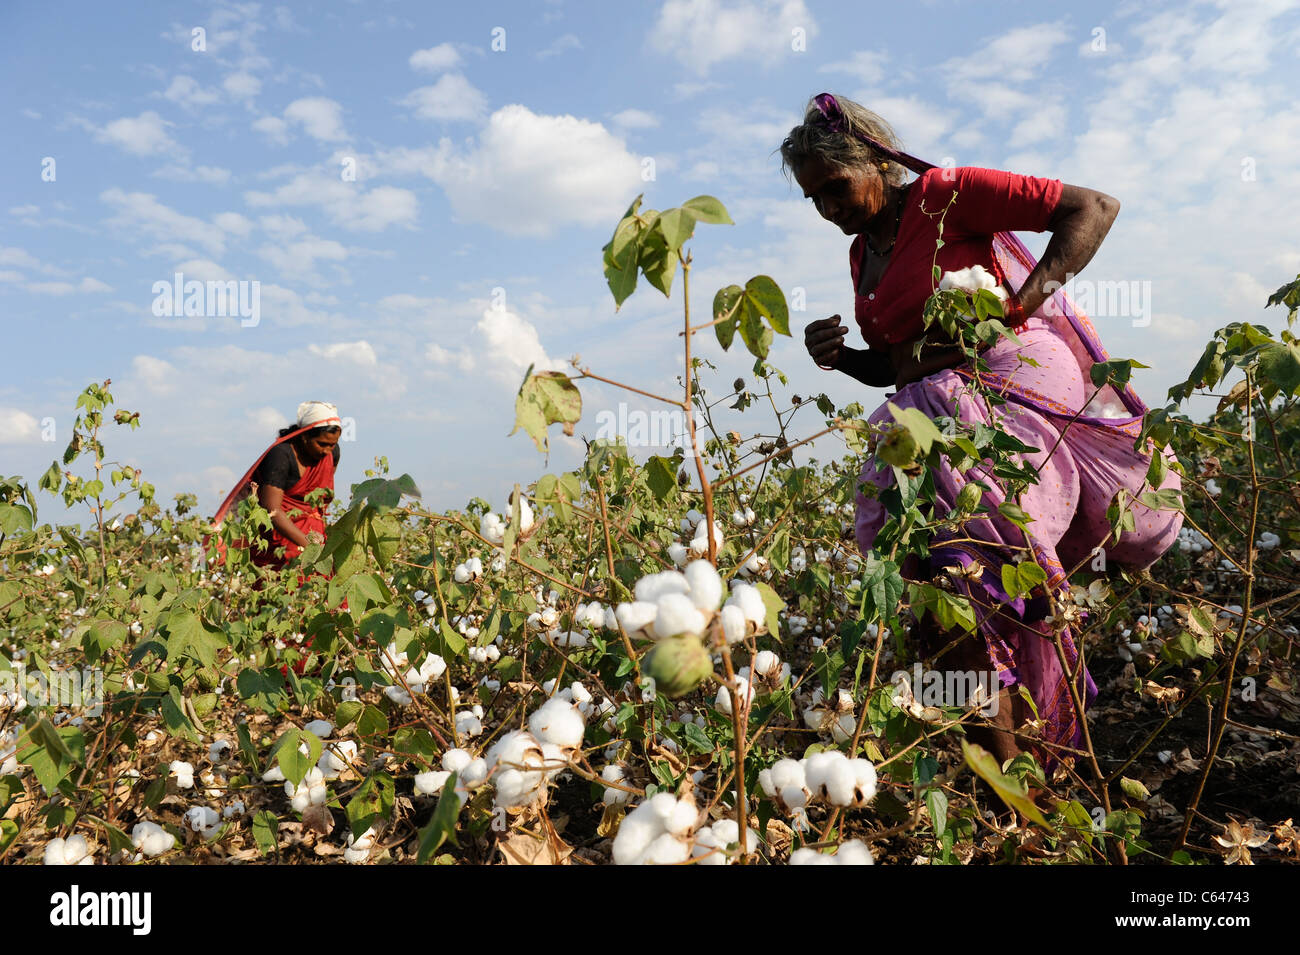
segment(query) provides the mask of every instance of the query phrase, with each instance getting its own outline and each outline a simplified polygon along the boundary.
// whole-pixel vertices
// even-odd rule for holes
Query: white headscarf
[[[310,426],[319,427],[334,425],[341,426],[341,419],[338,414],[338,410],[335,405],[318,401],[308,401],[299,405],[297,415],[297,427],[302,428]]]

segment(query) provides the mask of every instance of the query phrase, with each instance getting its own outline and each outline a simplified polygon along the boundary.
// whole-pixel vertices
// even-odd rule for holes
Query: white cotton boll
[[[458,565],[454,568],[453,575],[454,580],[458,583],[465,583],[469,581],[471,576],[470,569],[463,563]]]
[[[693,801],[687,798],[683,798],[677,802],[671,815],[665,822],[665,829],[670,833],[677,836],[684,836],[695,827],[699,813]]]
[[[646,849],[642,857],[642,863],[649,865],[673,865],[686,862],[690,857],[690,846],[671,834],[665,833],[654,840]]]
[[[544,635],[545,642],[558,648],[567,649],[580,649],[588,646],[588,640],[585,632],[577,631],[561,631],[557,629],[550,631]]]
[[[442,676],[446,669],[446,662],[439,654],[428,654],[418,669],[416,682],[426,684]]]
[[[328,720],[318,719],[309,722],[305,724],[304,729],[312,733],[322,740],[330,737],[334,729],[333,725]]]
[[[1275,548],[1279,545],[1281,538],[1273,532],[1263,531],[1259,540],[1256,543],[1259,548],[1267,550]]]
[[[465,765],[458,775],[459,782],[468,788],[474,788],[482,784],[487,778],[490,770],[486,760],[477,757]]]
[[[791,785],[779,790],[779,798],[786,807],[792,811],[803,808],[808,803],[809,794],[804,787]]]
[[[805,847],[795,850],[791,855],[789,865],[832,865],[836,864],[834,860],[815,849]]]
[[[344,851],[345,861],[350,864],[362,864],[368,860],[375,837],[373,827],[369,827],[359,838],[355,838],[353,833],[349,830]]]
[[[278,764],[273,766],[261,775],[262,781],[267,782],[285,782],[285,777],[282,770]]]
[[[520,513],[520,531],[525,533],[533,527],[535,520],[534,512],[527,501],[520,497],[519,503]]]
[[[413,696],[400,686],[394,685],[385,687],[384,692],[386,697],[396,705],[404,706],[413,704]]]
[[[877,774],[874,766],[869,760],[862,758],[849,759],[849,765],[854,777],[856,790],[859,796],[859,803],[865,803],[873,799],[877,792]]]
[[[788,758],[777,761],[771,768],[771,775],[774,787],[778,791],[783,791],[791,786],[803,790],[807,785],[803,762]]]
[[[553,629],[557,627],[559,622],[560,616],[558,611],[552,606],[546,606],[540,611],[539,618],[542,626],[541,629]]]
[[[456,713],[455,722],[455,727],[458,735],[472,738],[481,735],[483,731],[481,719],[469,710],[462,710]]]
[[[689,551],[687,547],[678,541],[675,541],[667,547],[667,551],[670,558],[678,568],[683,567],[687,562],[689,558]]]
[[[733,645],[744,640],[747,633],[747,622],[743,610],[736,604],[729,602],[721,609],[719,617],[724,637],[728,645]]]
[[[730,861],[724,851],[726,844],[714,831],[714,827],[703,827],[695,833],[691,853],[697,865],[727,865]]]
[[[417,603],[424,603],[430,596],[428,593],[422,590],[416,590],[412,595],[413,601]]]
[[[625,790],[611,787],[605,787],[602,802],[606,805],[625,805],[630,799],[633,794]],[[624,767],[617,763],[610,763],[601,770],[601,777],[605,782],[622,784],[626,782],[626,773]]]
[[[418,774],[414,778],[414,792],[418,795],[432,795],[440,793],[451,773],[447,771],[430,771]]]
[[[658,611],[657,604],[638,600],[631,603],[620,603],[616,609],[617,622],[629,636],[645,631],[653,625]]]
[[[803,553],[799,553],[792,556],[789,564],[791,572],[798,573],[806,569],[807,564],[806,557]]]
[[[471,754],[463,749],[455,748],[445,752],[441,760],[441,765],[444,770],[461,774],[473,760]]]
[[[1206,493],[1212,496],[1217,496],[1221,494],[1221,490],[1218,486],[1216,481],[1211,478],[1206,481],[1204,486]]]
[[[208,756],[209,761],[215,764],[224,760],[231,750],[231,745],[228,740],[218,739],[209,745]]]
[[[198,806],[185,811],[184,818],[190,829],[208,839],[214,838],[222,825],[220,815],[214,810],[208,807]]]
[[[224,808],[222,812],[223,818],[228,819],[242,815],[246,812],[246,807],[242,800],[237,799]]]
[[[743,527],[747,524],[743,511],[737,510],[732,513],[731,519],[734,525]]]
[[[688,584],[688,593],[693,605],[702,611],[709,612],[716,610],[721,600],[723,589],[722,581],[715,567],[706,560],[696,560],[687,565],[684,574]]]
[[[531,715],[528,722],[528,728],[539,741],[552,743],[566,750],[573,750],[581,747],[585,731],[585,722],[582,715],[575,705],[561,698],[557,697],[549,700]]]
[[[66,839],[60,838],[54,838],[46,845],[43,855],[43,865],[90,865],[94,864],[93,856],[86,840],[83,836],[74,834]]]
[[[691,533],[698,524],[705,516],[695,509],[690,509],[680,523],[681,529],[683,533]]]
[[[580,706],[583,704],[591,702],[593,698],[591,693],[581,682],[575,681],[569,688],[571,697],[574,702]]]
[[[874,865],[874,858],[866,845],[859,840],[851,840],[840,845],[835,856],[835,863],[841,865]]]
[[[759,786],[767,797],[774,798],[777,794],[777,789],[773,781],[771,768],[761,770],[758,777]]]
[[[666,832],[666,826],[676,809],[678,799],[674,794],[664,791],[659,791],[652,796],[643,804],[644,810],[656,820],[659,827]]]
[[[808,756],[804,762],[806,786],[814,796],[825,797],[827,793],[827,784],[834,767],[839,764],[848,763],[844,754],[836,750],[824,750]]]
[[[689,548],[692,553],[701,556],[707,553],[709,548],[708,531],[705,523],[702,519],[697,528]],[[724,531],[721,524],[715,520],[713,526],[713,539],[715,546],[715,550],[721,550],[725,539]]]
[[[638,580],[634,587],[634,595],[637,601],[653,603],[660,597],[667,594],[686,594],[689,590],[689,584],[686,576],[678,571],[664,571],[659,573],[648,575]]]
[[[321,805],[326,802],[328,792],[324,782],[324,777],[319,768],[311,767],[300,784],[295,787],[291,781],[285,781],[285,793],[290,796],[292,808],[299,813],[304,812],[310,805]]]
[[[839,713],[830,728],[832,740],[837,743],[843,743],[849,741],[857,730],[857,716],[851,712]]]
[[[323,748],[317,767],[326,779],[336,779],[356,761],[358,754],[358,747],[356,741],[346,740],[326,744]]]
[[[752,585],[741,583],[734,583],[728,604],[733,604],[739,607],[747,621],[754,623],[756,627],[762,626],[766,618],[766,608],[761,593]]]
[[[765,677],[771,672],[779,669],[781,661],[777,655],[771,651],[764,650],[756,654],[753,661],[753,672],[760,677]]]
[[[844,808],[854,805],[856,799],[856,779],[853,769],[849,765],[847,760],[839,760],[829,766],[823,782],[827,800],[834,806]]]
[[[629,865],[638,864],[652,841],[662,834],[662,826],[654,816],[637,811],[643,807],[639,807],[622,820],[616,835],[612,849],[613,860],[616,865]]]
[[[753,702],[754,690],[751,684],[743,677],[736,675],[736,691],[744,710]],[[732,715],[732,698],[731,693],[727,686],[719,686],[715,699],[715,706],[718,711],[728,716]]]
[[[652,628],[655,638],[662,639],[681,634],[703,634],[708,621],[688,596],[682,593],[667,593],[659,597],[656,604],[656,615]]]
[[[491,543],[497,545],[501,544],[504,540],[505,532],[505,525],[500,516],[493,512],[486,512],[480,519],[480,535]]]
[[[192,764],[179,760],[173,760],[169,766],[169,773],[176,778],[176,783],[178,788],[185,789],[193,788],[194,782],[193,778],[194,770]]]
[[[175,837],[156,823],[144,821],[135,825],[132,831],[132,844],[146,857],[155,857],[173,848],[175,844]]]

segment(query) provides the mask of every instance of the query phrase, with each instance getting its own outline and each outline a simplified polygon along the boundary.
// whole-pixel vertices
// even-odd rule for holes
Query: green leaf
[[[661,503],[670,497],[675,495],[677,488],[676,475],[677,465],[675,459],[671,459],[660,456],[652,456],[647,459],[645,470],[646,482],[656,500]]]
[[[697,221],[713,224],[734,224],[722,203],[714,197],[707,195],[702,195],[691,199],[682,204],[682,208],[688,210]]]
[[[925,802],[930,815],[932,826],[936,837],[942,838],[947,825],[948,799],[943,790],[938,788],[930,788],[925,795]]]
[[[779,639],[779,614],[787,605],[771,586],[762,581],[756,581],[754,585],[761,595],[766,610],[765,623],[770,634]]]
[[[1120,786],[1125,795],[1133,799],[1144,801],[1150,798],[1150,792],[1146,786],[1138,780],[1127,777],[1121,777],[1120,782]]]
[[[566,435],[574,435],[574,425],[581,416],[581,394],[568,376],[558,371],[546,371],[533,374],[531,364],[516,398],[516,423],[511,436],[522,427],[533,439],[539,451],[548,452],[547,427],[560,422]]]
[[[986,781],[1003,802],[1008,806],[1033,822],[1050,830],[1055,831],[1032,800],[1028,796],[1024,784],[1002,774],[994,757],[981,747],[962,740],[961,745],[966,764]]]
[[[740,303],[745,291],[735,284],[717,291],[713,303],[713,317],[716,323],[714,327],[717,339],[724,351],[730,348],[740,320]],[[730,316],[724,320],[718,321],[724,314]]]
[[[377,820],[390,818],[395,798],[395,786],[392,778],[387,772],[378,772],[366,778],[345,808],[353,836],[360,837]]]
[[[358,720],[356,734],[364,739],[377,736],[385,740],[389,731],[389,721],[382,711],[372,705],[367,705]],[[369,740],[377,745],[377,741]]]
[[[461,806],[460,798],[456,792],[457,774],[453,772],[443,785],[438,802],[428,824],[420,831],[417,864],[424,864],[448,840],[454,845],[458,845],[456,838],[456,825]]]
[[[785,296],[774,280],[764,274],[750,279],[745,288],[745,294],[748,302],[752,303],[753,310],[767,320],[775,333],[790,337],[788,307]]]
[[[445,620],[441,620],[435,638],[438,644],[437,652],[447,660],[460,659],[465,656],[467,649],[467,643],[464,637],[460,634]]]
[[[306,774],[316,762],[308,755],[300,752],[299,745],[302,741],[302,731],[296,728],[290,728],[283,733],[273,746],[271,755],[274,756],[287,781],[297,786],[301,783]],[[316,745],[318,760],[320,744],[317,738]]]
[[[909,432],[916,441],[920,455],[928,454],[933,443],[946,444],[947,440],[931,419],[917,408],[901,408],[889,401],[888,408],[895,421]]]
[[[696,219],[689,210],[681,208],[667,210],[660,214],[654,227],[661,235],[669,252],[675,253],[692,236]]]
[[[253,815],[252,830],[255,842],[262,855],[266,856],[276,852],[278,843],[278,820],[276,816],[267,810],[259,810]]]
[[[1259,381],[1282,391],[1286,395],[1291,396],[1300,393],[1300,347],[1293,343],[1276,343],[1264,346],[1259,353]]]

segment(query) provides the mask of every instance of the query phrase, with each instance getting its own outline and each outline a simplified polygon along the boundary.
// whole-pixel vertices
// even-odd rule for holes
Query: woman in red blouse
[[[1040,477],[1017,501],[1031,517],[1031,555],[1049,574],[1046,586],[1070,603],[1067,572],[1095,555],[1111,530],[1105,512],[1120,486],[1140,492],[1151,459],[1132,448],[1145,407],[1131,388],[1095,390],[1087,376],[1093,362],[1108,358],[1092,326],[1058,288],[1090,261],[1118,213],[1119,201],[1098,191],[1053,180],[973,167],[939,168],[899,151],[891,128],[879,117],[854,102],[821,93],[781,147],[783,162],[822,216],[854,238],[850,250],[856,321],[866,348],[851,347],[839,314],[806,326],[805,345],[820,368],[841,371],[868,386],[897,389],[889,398],[897,406],[1001,427],[1038,451],[1022,456]],[[1042,720],[1039,756],[1050,763],[1061,747],[1078,747],[1083,732],[1051,636],[1046,591],[1012,601],[1000,585],[1002,563],[1027,559],[1024,533],[994,511],[1005,498],[998,479],[980,468],[958,473],[946,461],[934,479],[939,502],[949,508],[968,479],[988,485],[983,502],[996,516],[966,523],[962,537],[936,535],[928,561],[907,560],[902,571],[910,580],[932,579],[946,567],[962,567],[953,584],[975,604],[980,639],[961,640],[944,665],[972,671],[997,673],[1003,690],[993,728],[970,733],[1004,760],[1021,751],[1012,733],[1027,717],[1013,686],[1026,687]],[[1017,332],[1021,345],[1003,339],[979,353],[990,370],[979,377],[1010,399],[998,415],[967,386],[973,372],[960,348],[923,324],[923,306],[935,289],[933,264],[946,273],[980,264],[1007,292],[1005,323]],[[1131,504],[1137,528],[1104,547],[1104,559],[1129,568],[1148,567],[1173,543],[1181,526],[1181,513]],[[892,469],[868,458],[860,480],[878,493],[857,496],[856,535],[864,554],[869,551],[886,518],[878,492],[894,483]],[[1012,231],[1051,231],[1042,260],[1036,264]],[[956,635],[937,633],[928,615],[919,624],[923,652],[932,653]],[[1086,707],[1097,689],[1084,668],[1077,687]],[[1062,637],[1071,669],[1078,662],[1071,627]],[[893,423],[886,403],[870,417],[873,424]],[[1180,487],[1172,466],[1162,488]],[[906,168],[920,175],[908,183]]]

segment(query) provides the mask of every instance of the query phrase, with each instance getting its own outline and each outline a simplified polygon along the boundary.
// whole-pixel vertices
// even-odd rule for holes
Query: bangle
[[[1010,329],[1015,330],[1024,326],[1028,319],[1024,308],[1017,294],[1012,294],[1003,304],[1004,322]]]

